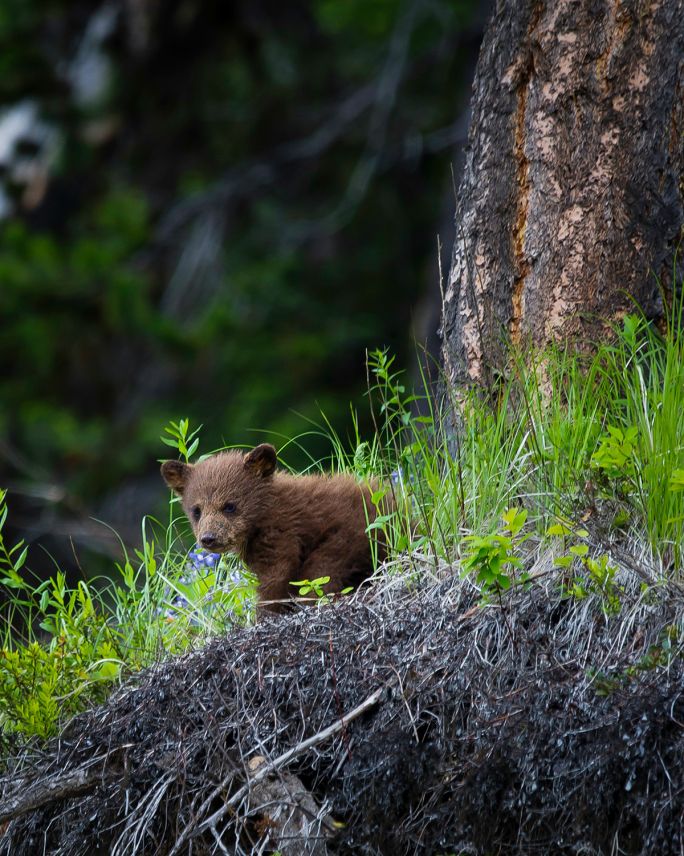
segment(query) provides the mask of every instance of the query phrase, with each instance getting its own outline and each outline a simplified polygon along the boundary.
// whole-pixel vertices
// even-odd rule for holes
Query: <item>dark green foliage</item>
[[[27,202],[22,187],[7,187],[17,204],[15,221],[6,223],[0,235],[0,366],[0,440],[12,455],[0,459],[0,480],[57,483],[70,506],[90,511],[106,499],[114,507],[122,478],[137,479],[154,468],[158,426],[183,413],[204,426],[205,448],[256,440],[252,430],[291,436],[322,409],[338,431],[346,420],[348,400],[359,398],[365,384],[364,349],[371,343],[387,344],[403,358],[409,346],[410,313],[427,284],[441,202],[450,185],[449,162],[457,139],[430,135],[454,124],[465,97],[467,71],[478,40],[467,31],[476,2],[439,2],[429,7],[403,2],[225,3],[209,0],[146,4],[147,25],[134,22],[126,4],[100,51],[109,71],[105,87],[89,102],[78,98],[67,73],[94,14],[89,4],[24,0],[4,3],[0,12],[0,98],[8,107],[30,96],[60,136],[44,193]],[[310,454],[322,455],[327,445],[312,435],[307,441]]]
[[[35,464],[66,476],[65,469],[79,473],[90,488],[99,484],[97,465],[112,447],[112,423],[108,420],[126,395],[121,373],[132,369],[125,358],[143,341],[164,336],[164,326],[151,301],[147,279],[135,268],[132,259],[149,235],[148,211],[143,196],[132,191],[114,190],[93,209],[89,217],[60,236],[33,232],[21,223],[10,223],[0,235],[0,313],[6,322],[0,342],[0,362],[6,369],[0,382],[3,405],[3,430]],[[117,456],[112,459],[115,477]]]

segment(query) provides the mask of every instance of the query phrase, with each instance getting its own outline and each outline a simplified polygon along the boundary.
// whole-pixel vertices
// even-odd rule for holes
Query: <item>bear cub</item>
[[[316,475],[296,476],[276,470],[276,451],[271,444],[261,444],[246,454],[239,451],[221,452],[194,465],[172,460],[162,463],[161,473],[167,485],[180,496],[198,543],[210,552],[236,552],[258,579],[258,608],[280,613],[288,608],[283,602],[296,595],[296,588],[288,584],[292,581],[330,576],[330,581],[322,588],[330,594],[349,586],[356,586],[373,573],[372,553],[366,526],[377,517],[369,488],[358,484],[353,477],[345,475]],[[384,546],[378,539],[376,543],[378,560],[385,558]]]

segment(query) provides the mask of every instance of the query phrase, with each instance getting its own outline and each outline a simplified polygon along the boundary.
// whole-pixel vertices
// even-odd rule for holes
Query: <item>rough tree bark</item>
[[[454,383],[491,381],[492,373],[505,365],[506,341],[542,346],[557,339],[598,342],[610,324],[637,302],[649,318],[657,318],[664,312],[657,277],[666,289],[671,285],[673,257],[684,229],[684,0],[499,0],[481,49],[474,85],[467,159],[457,201],[455,245],[443,306],[442,347],[447,378]]]

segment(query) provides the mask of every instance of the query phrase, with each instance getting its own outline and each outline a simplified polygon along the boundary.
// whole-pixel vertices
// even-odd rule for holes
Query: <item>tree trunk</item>
[[[481,49],[474,85],[467,160],[457,203],[455,244],[443,307],[442,346],[447,379],[456,384],[473,381],[487,383],[505,366],[507,343],[541,346],[558,339],[597,343],[610,325],[637,303],[650,319],[663,316],[660,282],[666,292],[672,285],[672,266],[684,222],[684,0],[499,0]]]

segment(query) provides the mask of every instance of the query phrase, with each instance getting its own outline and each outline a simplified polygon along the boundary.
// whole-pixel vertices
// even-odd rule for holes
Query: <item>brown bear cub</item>
[[[180,496],[198,543],[209,551],[237,553],[258,579],[258,607],[279,613],[287,608],[282,602],[297,594],[297,588],[288,584],[292,581],[330,576],[330,581],[322,588],[328,593],[338,592],[347,587],[357,585],[374,572],[371,548],[366,527],[376,516],[369,488],[358,484],[353,477],[346,475],[316,475],[296,476],[276,470],[276,452],[273,446],[263,443],[247,454],[237,451],[219,453],[194,465],[172,460],[162,464],[161,473],[167,484]],[[384,559],[384,546],[377,541],[378,560]]]

